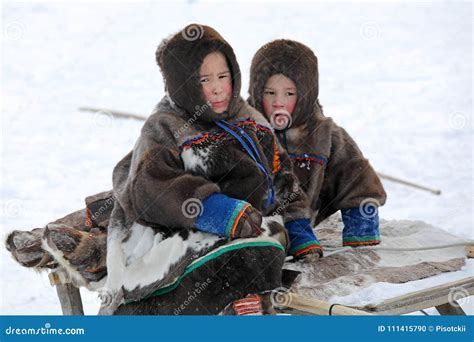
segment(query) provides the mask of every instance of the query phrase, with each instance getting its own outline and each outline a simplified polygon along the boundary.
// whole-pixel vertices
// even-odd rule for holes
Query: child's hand
[[[262,215],[256,208],[249,206],[242,215],[238,223],[233,237],[238,238],[243,238],[254,237],[258,236],[262,234],[261,223],[262,225]]]

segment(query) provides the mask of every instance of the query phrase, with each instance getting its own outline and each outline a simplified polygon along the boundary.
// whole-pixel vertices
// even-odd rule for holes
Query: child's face
[[[269,119],[273,113],[277,111],[286,111],[291,115],[296,105],[297,99],[297,91],[295,83],[293,81],[282,74],[275,74],[268,79],[264,87],[263,100],[263,107],[266,115]]]
[[[225,58],[223,54],[219,52],[213,52],[206,56],[204,59],[200,69],[200,80],[206,101],[210,104],[214,112],[218,113],[222,113],[226,111],[230,102],[233,88],[232,85],[231,73],[228,66]]]

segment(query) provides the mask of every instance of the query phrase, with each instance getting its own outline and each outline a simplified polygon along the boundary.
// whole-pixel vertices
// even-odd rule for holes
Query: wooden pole
[[[441,315],[461,316],[462,316],[466,315],[464,311],[456,301],[453,301],[453,306],[449,303],[443,304],[435,307],[440,314]]]
[[[84,315],[83,306],[79,289],[72,284],[69,280],[66,274],[60,270],[56,271],[53,271],[48,275],[51,285],[56,287],[56,289],[61,306],[63,315]]]
[[[367,312],[342,305],[336,304],[332,304],[319,300],[311,298],[304,297],[293,293],[288,292],[278,294],[280,297],[278,302],[287,307],[301,311],[311,313],[317,315],[372,315]]]
[[[377,173],[381,179],[382,178],[393,182],[394,182],[406,185],[411,187],[430,192],[431,193],[436,195],[440,195],[442,191],[438,189],[434,189],[411,182],[395,177],[378,172]]]
[[[80,107],[78,108],[80,111],[95,112],[93,113],[101,112],[105,114],[105,115],[109,114],[113,116],[113,117],[122,118],[133,119],[141,121],[145,121],[146,119],[147,118],[133,113],[119,111],[110,109],[106,109],[93,107]]]

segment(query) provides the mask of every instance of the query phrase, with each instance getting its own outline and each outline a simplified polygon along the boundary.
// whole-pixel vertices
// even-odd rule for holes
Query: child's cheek
[[[203,90],[202,88],[205,98],[205,100],[208,102],[210,102],[212,98],[212,91],[211,91],[205,86],[203,86]]]
[[[272,108],[271,101],[265,98],[263,100],[263,108],[265,113],[264,113],[268,118],[272,113]]]
[[[230,82],[229,82],[224,85],[224,91],[226,95],[226,97],[230,99],[232,95],[233,89],[232,83]]]
[[[290,102],[286,104],[286,110],[291,114],[292,114],[296,106],[296,101],[290,101]]]

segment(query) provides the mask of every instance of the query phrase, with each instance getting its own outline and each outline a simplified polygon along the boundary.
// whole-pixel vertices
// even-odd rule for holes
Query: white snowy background
[[[3,2],[2,9],[2,69],[1,225],[1,238],[14,229],[29,229],[43,226],[50,221],[84,206],[84,197],[111,188],[111,169],[133,146],[142,125],[140,121],[118,119],[77,111],[79,106],[97,106],[148,115],[164,93],[162,78],[153,55],[161,40],[192,22],[207,24],[217,29],[234,48],[243,74],[242,96],[246,97],[251,59],[257,48],[274,39],[285,38],[299,40],[312,48],[318,57],[320,70],[320,98],[325,114],[347,129],[376,170],[443,190],[440,196],[384,181],[389,201],[379,212],[384,219],[413,219],[426,221],[463,238],[473,238],[472,17],[472,3],[446,2],[438,3],[328,3],[268,2],[256,4],[190,1],[171,3],[27,3]],[[59,301],[47,278],[15,263],[4,247],[0,246],[1,263],[0,276],[0,314],[61,314]],[[82,290],[85,314],[95,314],[99,304],[94,294]],[[384,285],[378,292],[400,294],[402,287]]]

